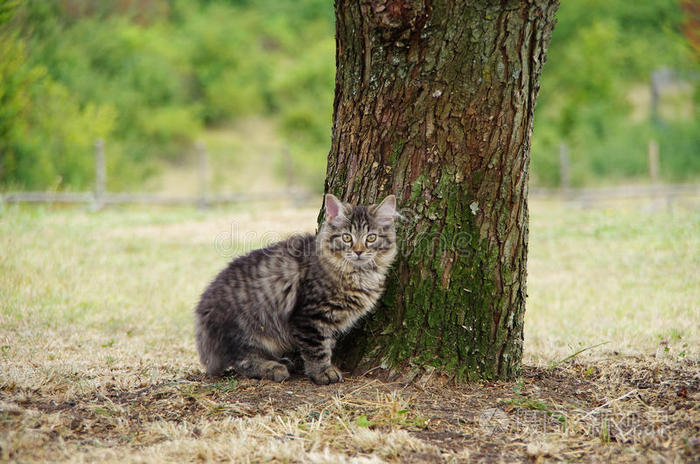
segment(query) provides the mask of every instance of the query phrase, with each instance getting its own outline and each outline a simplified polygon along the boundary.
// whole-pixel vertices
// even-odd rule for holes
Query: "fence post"
[[[199,191],[198,208],[205,209],[209,206],[207,197],[208,195],[207,187],[208,183],[208,159],[206,147],[203,141],[197,141],[195,144],[195,150],[198,156],[199,178]]]
[[[659,146],[657,140],[651,139],[648,145],[648,151],[649,171],[650,177],[652,184],[657,184],[659,180]]]
[[[104,205],[104,199],[106,179],[106,169],[104,147],[104,139],[99,138],[94,141],[95,171],[95,180],[94,203],[94,210],[100,210]]]
[[[664,194],[659,188],[659,147],[658,142],[654,139],[650,139],[648,146],[648,152],[649,172],[652,188],[652,199],[653,197],[652,210],[655,212],[664,208]],[[665,209],[670,210],[672,206],[672,195],[667,194],[665,197]]]
[[[559,147],[560,175],[560,188],[563,195],[568,197],[570,194],[570,169],[569,150],[568,145],[564,142],[562,142]]]

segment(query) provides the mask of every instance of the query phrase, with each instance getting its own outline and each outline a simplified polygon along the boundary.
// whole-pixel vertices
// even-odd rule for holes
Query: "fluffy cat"
[[[371,310],[382,293],[386,274],[396,255],[395,230],[396,203],[393,195],[386,197],[380,204],[368,206],[350,206],[329,193],[325,197],[325,219],[317,235],[298,235],[233,260],[214,280],[204,292],[195,311],[196,342],[201,362],[210,376],[218,375],[231,366],[243,376],[281,381],[286,380],[293,365],[284,355],[299,352],[303,361],[305,374],[318,384],[326,384],[342,381],[342,374],[331,362],[331,355],[338,336],[351,328],[356,321]]]

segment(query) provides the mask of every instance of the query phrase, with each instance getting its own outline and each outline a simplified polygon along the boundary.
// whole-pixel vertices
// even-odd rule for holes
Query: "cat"
[[[203,293],[195,312],[195,337],[200,359],[209,376],[217,376],[230,366],[244,377],[268,379],[280,382],[288,378],[294,365],[285,355],[298,351],[304,364],[304,373],[318,385],[343,381],[341,373],[330,361],[337,337],[348,330],[363,316],[371,310],[383,292],[386,275],[397,253],[395,226],[396,200],[394,195],[389,195],[379,204],[368,206],[353,206],[342,202],[330,193],[325,198],[325,215],[323,224],[316,235],[298,235],[235,259],[219,274]]]

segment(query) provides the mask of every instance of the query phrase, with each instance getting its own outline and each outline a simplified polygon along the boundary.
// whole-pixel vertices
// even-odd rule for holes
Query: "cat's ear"
[[[396,198],[393,194],[388,196],[379,204],[375,206],[374,214],[377,222],[382,225],[388,225],[392,224],[394,220],[397,215],[396,210]]]
[[[338,198],[331,194],[325,194],[325,201],[326,221],[332,221],[339,217],[344,217],[344,207],[342,203]]]

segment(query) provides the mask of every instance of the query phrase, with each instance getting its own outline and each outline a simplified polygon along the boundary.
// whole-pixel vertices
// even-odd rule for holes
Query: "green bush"
[[[0,185],[4,189],[85,189],[93,182],[92,144],[95,137],[107,138],[110,189],[138,189],[145,178],[158,167],[186,156],[202,131],[256,115],[275,122],[279,139],[290,148],[298,178],[317,190],[322,184],[330,142],[334,81],[334,15],[332,3],[326,0],[156,0],[145,2],[74,0],[0,0]],[[543,74],[532,142],[532,183],[542,186],[559,185],[559,144],[569,144],[572,182],[577,186],[636,180],[646,177],[648,140],[656,137],[661,149],[661,174],[666,181],[698,180],[700,144],[700,82],[694,103],[683,94],[672,104],[685,109],[659,127],[651,125],[649,112],[639,94],[646,95],[651,71],[664,66],[697,76],[700,67],[681,32],[682,13],[677,0],[658,0],[641,4],[604,0],[568,0],[562,2]]]
[[[96,137],[108,137],[114,125],[115,113],[113,106],[90,103],[81,105],[65,86],[51,79],[43,67],[30,65],[26,59],[24,44],[12,35],[0,36],[0,80],[3,84],[0,99],[0,178],[5,185],[21,188],[38,189],[66,187],[84,188],[91,182],[93,174],[93,144]]]
[[[665,122],[666,129],[657,131],[651,127],[649,110],[634,91],[648,95],[651,72],[662,67],[680,70],[699,70],[697,56],[693,56],[681,31],[682,16],[679,4],[674,0],[658,0],[641,4],[602,0],[568,0],[561,5],[542,77],[541,92],[537,106],[532,145],[532,170],[534,183],[547,186],[559,186],[559,144],[566,143],[570,148],[572,184],[580,186],[640,179],[648,175],[647,147],[651,137],[660,139],[662,174],[665,181],[697,179],[700,174],[697,162],[700,146],[692,131],[700,132],[699,105],[694,106],[687,117]],[[682,141],[672,141],[674,136],[682,137]]]

